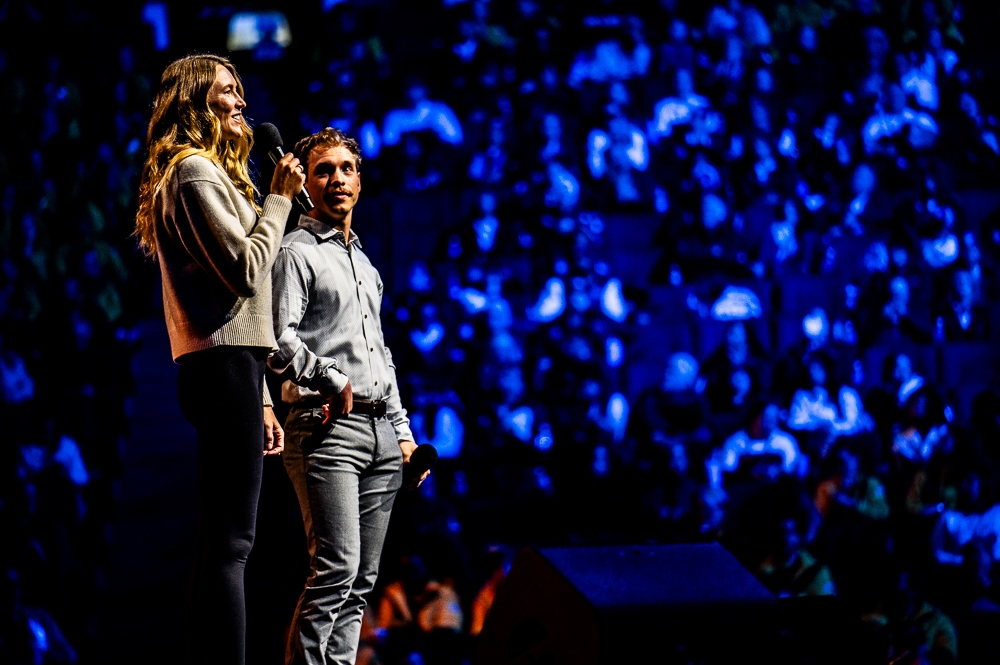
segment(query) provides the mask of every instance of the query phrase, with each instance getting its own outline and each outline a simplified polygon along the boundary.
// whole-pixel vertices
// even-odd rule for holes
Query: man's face
[[[355,156],[344,145],[335,147],[313,150],[309,157],[309,161],[306,188],[315,206],[310,215],[322,221],[339,225],[350,219],[352,211],[357,202],[361,189],[361,181]]]

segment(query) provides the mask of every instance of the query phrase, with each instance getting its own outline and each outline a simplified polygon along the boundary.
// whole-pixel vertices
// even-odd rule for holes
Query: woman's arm
[[[303,177],[297,168],[298,160],[287,154],[276,167],[270,195],[265,198],[261,215],[248,233],[239,210],[246,205],[224,172],[215,164],[204,157],[192,156],[178,164],[178,189],[173,232],[184,249],[201,268],[214,276],[234,294],[241,297],[253,297],[268,275],[283,234],[285,223],[291,208],[291,199],[301,186]]]

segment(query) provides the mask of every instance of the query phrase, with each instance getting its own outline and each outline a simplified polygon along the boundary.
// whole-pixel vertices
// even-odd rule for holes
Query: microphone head
[[[438,452],[432,444],[425,443],[418,446],[411,455],[410,463],[416,466],[425,469],[430,469],[436,462],[438,458]]]
[[[280,133],[275,125],[270,123],[262,123],[255,128],[254,133],[255,142],[267,152],[271,152],[273,149],[283,147],[283,142]]]

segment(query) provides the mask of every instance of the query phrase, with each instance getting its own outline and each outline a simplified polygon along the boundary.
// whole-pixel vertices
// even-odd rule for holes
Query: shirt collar
[[[306,215],[301,215],[299,219],[298,226],[311,232],[322,241],[339,238],[343,243],[344,237],[343,231],[334,228],[321,221]],[[362,244],[356,233],[352,229],[351,236],[351,243],[356,245],[360,249]]]

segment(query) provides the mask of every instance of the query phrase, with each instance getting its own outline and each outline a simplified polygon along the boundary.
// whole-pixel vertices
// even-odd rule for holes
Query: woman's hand
[[[293,153],[287,153],[276,163],[271,184],[270,192],[284,197],[291,200],[302,190],[305,180],[304,167]]]
[[[263,454],[266,456],[271,455],[280,455],[283,450],[284,433],[282,428],[271,407],[265,406],[263,410],[265,437]]]

